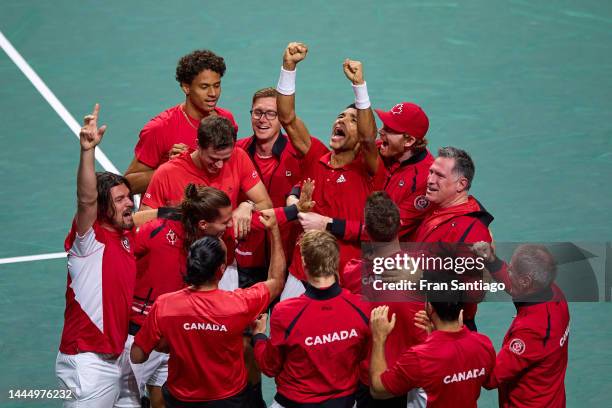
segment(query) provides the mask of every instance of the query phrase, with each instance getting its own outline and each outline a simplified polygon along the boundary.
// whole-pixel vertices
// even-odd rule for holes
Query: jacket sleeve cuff
[[[287,197],[292,195],[299,198],[300,197],[301,189],[299,185],[297,185],[293,187],[287,196]]]
[[[489,263],[487,263],[487,269],[488,269],[490,273],[495,273],[500,272],[504,265],[504,261],[503,261],[496,257],[494,261]]]
[[[298,214],[298,210],[297,205],[294,204],[294,205],[283,207],[283,211],[285,215],[286,219],[287,222],[292,221],[297,219]]]
[[[159,207],[157,210],[157,217],[160,218],[171,219],[173,220],[180,219],[180,213],[178,208],[172,207]]]
[[[251,343],[252,347],[256,347],[255,346],[258,341],[267,341],[268,339],[268,337],[263,333],[258,333],[254,335],[253,335],[251,339]]]
[[[346,221],[342,219],[333,218],[332,222],[327,224],[326,229],[338,238],[343,238],[345,233],[346,227]]]

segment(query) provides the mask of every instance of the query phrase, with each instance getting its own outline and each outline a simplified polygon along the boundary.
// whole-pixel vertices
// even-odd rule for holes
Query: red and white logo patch
[[[174,231],[170,229],[166,235],[166,237],[169,243],[174,246],[177,240],[177,236],[175,232]]]
[[[292,176],[292,172],[288,170],[286,170],[286,177],[290,177]]]
[[[391,110],[390,112],[393,114],[399,115],[400,114],[403,112],[403,104],[399,103],[401,104],[396,104]]]
[[[255,169],[252,173],[252,178],[255,178],[253,179],[257,178],[257,172]]]
[[[510,341],[509,347],[510,351],[518,355],[519,355],[523,354],[526,348],[526,346],[524,342],[520,339],[519,338],[515,338]]]
[[[128,238],[127,237],[123,237],[121,240],[121,243],[124,249],[128,252],[130,252],[130,243]]]
[[[426,196],[425,195],[421,195],[416,197],[414,201],[414,205],[415,209],[420,210],[424,210],[428,207],[430,203]]]

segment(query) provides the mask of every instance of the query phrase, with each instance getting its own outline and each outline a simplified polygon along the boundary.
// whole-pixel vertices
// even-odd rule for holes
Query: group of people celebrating
[[[179,59],[175,75],[186,100],[154,117],[141,131],[133,159],[124,176],[95,171],[94,152],[107,128],[99,125],[99,104],[85,119],[80,134],[80,159],[77,177],[77,211],[65,243],[68,259],[65,320],[55,370],[62,388],[72,391],[65,407],[265,407],[261,387],[261,373],[276,379],[273,407],[475,407],[482,387],[499,389],[500,407],[565,407],[564,377],[567,365],[569,314],[566,300],[555,283],[555,259],[543,245],[521,245],[508,264],[496,257],[489,226],[494,217],[469,193],[476,169],[468,152],[452,146],[440,148],[436,158],[428,150],[429,119],[420,105],[401,101],[388,111],[375,110],[382,125],[378,130],[361,62],[347,59],[341,65],[354,93],[354,101],[340,112],[332,124],[329,149],[313,136],[296,112],[296,67],[307,57],[308,46],[293,42],[286,46],[277,87],[255,91],[251,107],[252,136],[237,140],[238,126],[230,111],[217,106],[226,67],[223,58],[208,50],[197,50]],[[462,297],[439,299],[425,293],[396,302],[369,301],[362,296],[362,272],[371,262],[370,256],[389,256],[401,252],[400,242],[467,244],[474,255],[483,258],[492,277],[504,283],[516,304],[517,314],[496,357],[490,338],[476,331],[477,302]],[[362,242],[377,242],[375,253],[365,255],[361,250]],[[143,194],[140,208],[134,213],[133,194]]]

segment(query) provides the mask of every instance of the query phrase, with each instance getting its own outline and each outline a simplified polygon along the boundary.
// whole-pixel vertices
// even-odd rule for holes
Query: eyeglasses
[[[276,111],[272,111],[252,110],[250,112],[253,118],[257,120],[261,119],[263,115],[269,120],[273,120],[277,118],[278,113]]]

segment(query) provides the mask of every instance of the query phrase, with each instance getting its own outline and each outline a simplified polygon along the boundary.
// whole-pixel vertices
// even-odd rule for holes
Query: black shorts
[[[359,383],[358,389],[356,395],[356,408],[376,408],[380,407],[391,408],[406,408],[407,402],[407,394],[399,397],[394,397],[389,399],[379,400],[373,398],[370,393],[369,387],[365,386],[363,383]]]

